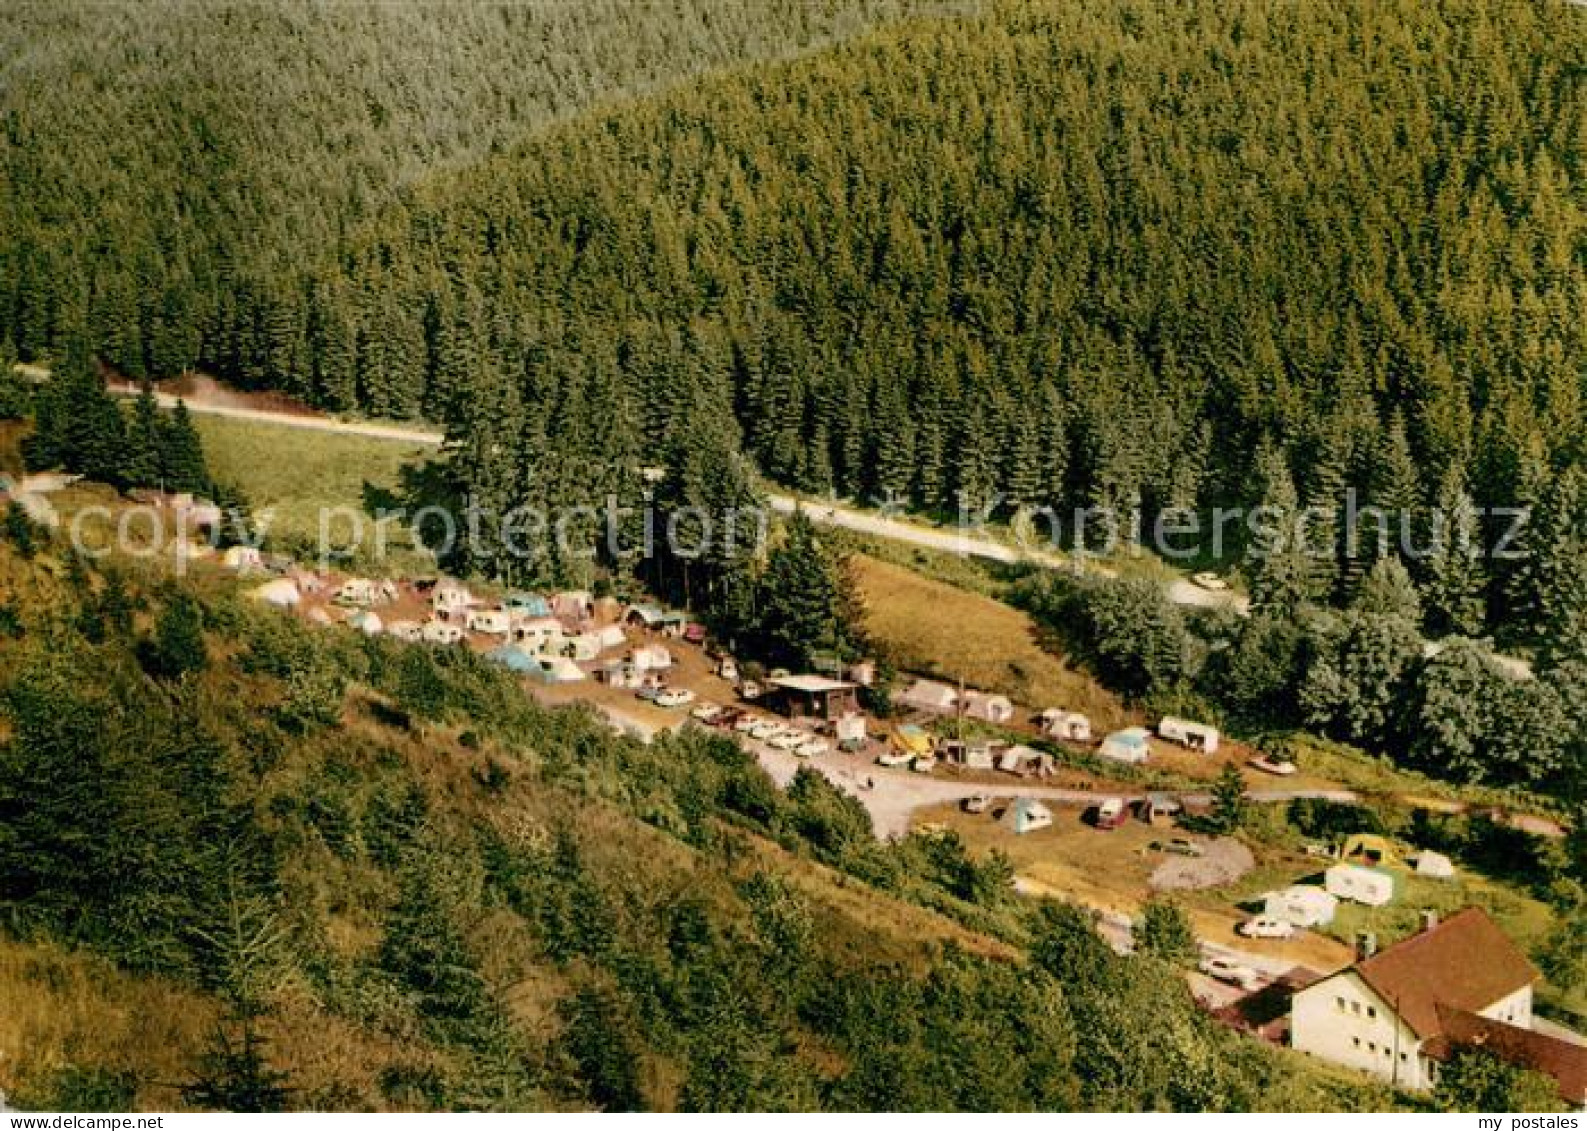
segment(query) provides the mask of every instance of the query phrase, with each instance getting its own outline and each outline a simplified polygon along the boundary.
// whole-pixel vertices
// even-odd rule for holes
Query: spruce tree
[[[151,385],[145,380],[134,404],[132,417],[127,426],[127,446],[124,468],[127,483],[132,486],[153,487],[159,485],[161,469],[161,422],[156,399]]]
[[[773,660],[792,666],[807,667],[815,653],[837,648],[844,641],[839,619],[841,604],[839,568],[807,516],[800,510],[788,522],[785,540],[771,553],[760,586],[760,627]]]
[[[1426,563],[1427,581],[1425,591],[1429,627],[1436,635],[1453,634],[1472,636],[1481,633],[1486,620],[1485,593],[1487,582],[1479,517],[1460,468],[1452,464],[1442,480],[1429,531],[1430,553]]]
[[[208,494],[210,482],[200,438],[183,401],[179,400],[174,410],[162,424],[160,441],[160,476],[164,489],[171,492],[188,492],[198,495]]]
[[[1245,567],[1249,582],[1253,609],[1279,616],[1291,616],[1314,594],[1317,563],[1302,535],[1297,492],[1282,450],[1270,441],[1264,441],[1257,450],[1254,471],[1260,490],[1258,505],[1265,536],[1258,536],[1247,549]]]

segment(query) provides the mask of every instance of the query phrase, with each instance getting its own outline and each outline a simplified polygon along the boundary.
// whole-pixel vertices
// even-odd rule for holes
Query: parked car
[[[1250,938],[1287,939],[1294,937],[1296,927],[1288,921],[1269,915],[1259,915],[1238,925],[1237,930],[1240,935]]]
[[[727,707],[719,709],[718,713],[709,721],[711,725],[724,729],[736,729],[738,724],[744,717],[744,713],[734,708]]]
[[[922,773],[929,773],[935,768],[936,760],[935,756],[924,755],[914,757],[910,764],[910,768],[913,772]]]
[[[818,738],[809,738],[794,748],[793,752],[800,757],[815,757],[829,753],[830,747],[826,740]]]
[[[1200,844],[1183,837],[1171,839],[1165,842],[1154,842],[1150,847],[1155,850],[1171,854],[1195,858],[1203,857],[1206,849]]]
[[[791,752],[808,740],[808,735],[798,731],[783,729],[768,740],[770,745],[777,749]]]
[[[1250,759],[1248,764],[1254,769],[1267,773],[1279,776],[1291,776],[1297,773],[1297,767],[1294,762],[1264,754],[1260,754]]]
[[[690,713],[692,718],[705,723],[714,723],[723,713],[725,709],[715,703],[705,702],[695,707]]]
[[[1243,990],[1250,991],[1260,987],[1261,977],[1254,969],[1230,958],[1219,956],[1210,956],[1202,959],[1197,967],[1202,973],[1218,981],[1237,986]]]
[[[639,688],[635,692],[636,697],[643,701],[655,702],[667,689],[665,686],[648,686]]]
[[[784,731],[782,724],[769,720],[759,720],[749,728],[748,732],[752,738],[761,741],[769,741]]]
[[[915,755],[907,752],[888,749],[879,754],[875,760],[877,764],[885,767],[894,768],[908,766],[914,759]]]
[[[1098,805],[1094,817],[1094,824],[1096,828],[1104,830],[1113,830],[1123,825],[1128,817],[1128,809],[1124,801],[1118,798],[1106,798]]]
[[[671,688],[661,692],[653,701],[659,706],[666,708],[680,708],[686,706],[694,701],[696,697],[694,692],[686,688]]]
[[[753,680],[743,680],[738,687],[738,695],[746,701],[753,701],[759,699],[765,691],[761,684]]]
[[[964,799],[962,803],[963,810],[968,813],[977,814],[985,812],[991,804],[991,796],[984,794],[977,794]]]
[[[733,722],[733,729],[739,733],[750,733],[758,726],[764,725],[765,720],[751,713],[744,712]]]

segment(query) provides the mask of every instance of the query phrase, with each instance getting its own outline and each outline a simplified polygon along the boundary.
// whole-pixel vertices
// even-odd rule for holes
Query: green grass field
[[[268,515],[267,544],[290,552],[302,552],[318,544],[321,516],[325,513],[333,539],[344,540],[349,522],[330,513],[342,507],[373,518],[371,503],[400,491],[404,466],[420,466],[432,458],[436,450],[425,445],[293,428],[288,426],[195,414],[212,474],[217,480],[243,489],[261,519]],[[390,568],[414,559],[411,544],[404,527],[392,526],[391,541],[399,551]]]

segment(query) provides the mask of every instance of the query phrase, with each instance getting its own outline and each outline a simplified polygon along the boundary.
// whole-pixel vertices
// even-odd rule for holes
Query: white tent
[[[633,664],[641,670],[667,670],[673,665],[673,659],[668,649],[661,645],[651,645],[635,648],[632,652],[630,658]]]
[[[255,546],[229,546],[222,554],[221,558],[223,567],[234,572],[242,573],[263,571],[264,567],[262,555]]]
[[[567,637],[556,644],[556,650],[564,655],[580,661],[595,659],[603,650],[599,634],[594,632],[585,632]]]
[[[957,708],[959,696],[956,689],[946,684],[929,680],[921,679],[916,681],[898,696],[898,701],[906,707],[918,710],[942,713],[951,713]]]
[[[1090,721],[1084,714],[1055,708],[1050,708],[1042,713],[1040,720],[1044,734],[1054,739],[1081,742],[1091,741],[1092,731]]]
[[[461,626],[437,620],[432,620],[425,623],[421,629],[421,638],[425,643],[453,645],[463,640],[463,631]]]
[[[570,658],[554,656],[538,656],[539,670],[532,675],[547,683],[559,683],[580,681],[587,678],[584,672]]]
[[[282,578],[271,581],[259,586],[250,592],[250,597],[279,608],[290,608],[296,606],[301,600],[301,594],[296,583],[289,579]]]
[[[507,611],[500,609],[473,609],[467,615],[467,627],[470,632],[491,635],[507,635],[511,626],[511,618]]]
[[[995,724],[1005,724],[1013,720],[1014,711],[1011,701],[1005,696],[977,691],[967,691],[963,698],[964,714],[968,717],[982,720]]]

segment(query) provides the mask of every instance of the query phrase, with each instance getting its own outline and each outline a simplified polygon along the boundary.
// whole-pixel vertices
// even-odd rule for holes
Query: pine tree
[[[1536,516],[1532,545],[1537,607],[1536,635],[1542,644],[1545,664],[1551,666],[1574,660],[1587,659],[1587,472],[1572,466],[1559,475],[1547,493]]]
[[[134,404],[132,418],[127,427],[127,450],[124,466],[124,473],[129,486],[152,487],[159,485],[161,469],[161,423],[156,399],[151,385],[145,380]]]
[[[1429,556],[1426,562],[1427,583],[1425,589],[1429,628],[1437,635],[1453,634],[1471,636],[1480,634],[1486,621],[1485,594],[1487,583],[1479,518],[1472,497],[1466,492],[1464,476],[1460,468],[1452,465],[1442,480],[1429,534]]]
[[[1257,449],[1254,471],[1261,490],[1258,506],[1267,537],[1258,539],[1246,550],[1245,567],[1249,578],[1253,609],[1285,617],[1291,616],[1312,597],[1315,587],[1315,561],[1299,532],[1299,505],[1296,490],[1284,455],[1276,444],[1266,440]]]
[[[1352,611],[1368,616],[1398,620],[1411,627],[1420,625],[1422,618],[1422,603],[1419,591],[1406,568],[1396,556],[1381,559],[1370,571],[1351,605]]]
[[[160,440],[160,478],[165,490],[172,492],[188,492],[198,495],[206,495],[210,489],[210,481],[200,438],[183,401],[179,400],[174,410],[163,423]]]
[[[813,524],[803,512],[796,512],[788,522],[785,541],[771,552],[760,586],[761,630],[773,659],[791,666],[806,667],[816,653],[837,648],[843,641],[843,632],[838,619],[841,609],[839,567],[823,544]]]
[[[1209,820],[1217,831],[1226,835],[1242,828],[1248,819],[1250,803],[1247,798],[1245,781],[1238,767],[1233,763],[1225,763],[1213,785],[1213,805]]]

